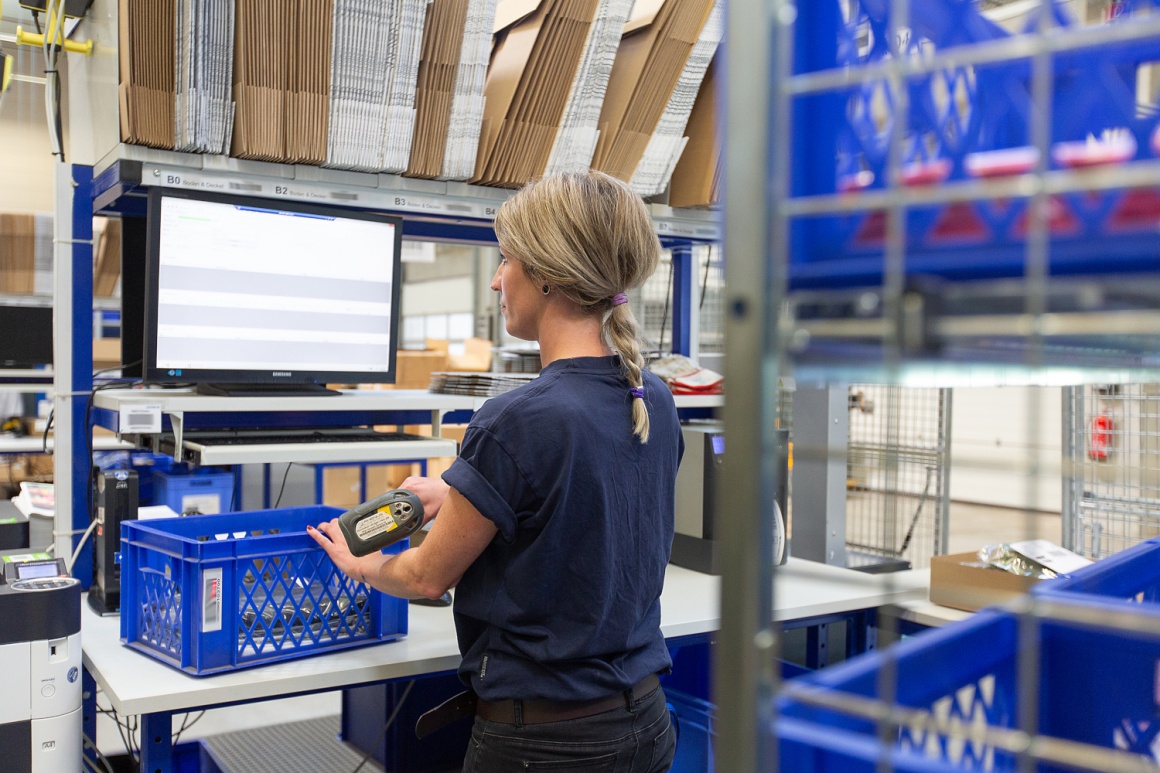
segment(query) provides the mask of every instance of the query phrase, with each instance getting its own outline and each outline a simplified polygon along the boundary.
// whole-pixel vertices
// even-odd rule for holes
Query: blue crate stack
[[[978,3],[959,0],[926,0],[908,3],[909,31],[900,42],[905,56],[919,59],[991,46],[995,53],[990,59],[905,77],[905,111],[885,69],[876,77],[797,95],[793,100],[792,196],[796,197],[873,196],[888,190],[891,134],[897,123],[905,121],[900,184],[915,194],[905,218],[907,278],[934,277],[949,281],[1024,277],[1031,187],[1014,196],[938,204],[921,204],[922,189],[1009,179],[1036,171],[1032,126],[1033,58],[1019,51],[1017,37],[981,15]],[[1061,45],[1051,54],[1051,146],[1044,162],[1046,172],[1116,166],[1109,154],[1125,164],[1160,159],[1160,116],[1135,104],[1139,66],[1157,60],[1157,38],[1145,31],[1133,39],[1116,40],[1114,34],[1090,34],[1086,45]],[[1050,198],[1050,276],[1154,271],[1160,255],[1160,187],[1063,192]],[[793,223],[789,280],[791,288],[835,288],[882,283],[887,214],[882,196],[846,214],[802,216]],[[794,69],[798,75],[830,70],[880,68],[891,58],[888,36],[891,25],[889,0],[859,0],[845,19],[838,2],[798,4]],[[1156,8],[1154,0],[1117,3],[1117,18],[1105,26],[1127,29],[1149,24],[1149,17],[1132,14]],[[1052,40],[1079,29],[1067,5],[1054,4]],[[1035,13],[1026,33],[1036,32]]]

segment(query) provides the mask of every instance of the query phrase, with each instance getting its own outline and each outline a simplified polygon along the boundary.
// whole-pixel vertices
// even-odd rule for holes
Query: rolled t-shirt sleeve
[[[472,427],[465,434],[460,453],[451,466],[442,476],[443,480],[458,491],[484,516],[495,523],[504,541],[509,543],[514,539],[518,523],[517,509],[533,495],[529,485],[515,462],[490,431]]]

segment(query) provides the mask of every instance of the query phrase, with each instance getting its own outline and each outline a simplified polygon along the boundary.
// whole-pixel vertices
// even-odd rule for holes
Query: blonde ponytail
[[[639,286],[655,272],[661,249],[646,204],[626,183],[601,172],[553,175],[528,184],[502,205],[495,218],[495,232],[502,251],[517,256],[529,273],[593,314],[602,314],[605,343],[619,354],[630,391],[643,389],[643,360],[635,317],[622,298],[624,293]],[[645,400],[632,396],[633,433],[644,443],[649,438],[649,420]]]
[[[618,352],[631,390],[641,390],[632,394],[633,431],[643,445],[648,442],[650,426],[643,385],[644,358],[641,350],[635,317],[627,303],[614,306],[605,319],[604,329],[610,348]]]

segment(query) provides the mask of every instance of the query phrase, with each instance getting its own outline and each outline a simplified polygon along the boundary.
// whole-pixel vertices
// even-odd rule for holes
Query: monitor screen
[[[198,192],[154,189],[150,193],[146,258],[145,379],[161,383],[220,382],[237,384],[390,383],[394,380],[399,314],[402,224],[399,218],[347,209]]]
[[[16,368],[53,364],[53,309],[49,306],[0,305],[0,367]]]

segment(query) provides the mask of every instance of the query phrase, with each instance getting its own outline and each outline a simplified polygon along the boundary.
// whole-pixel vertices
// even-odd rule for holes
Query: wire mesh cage
[[[719,246],[709,245],[695,248],[697,259],[696,269],[698,273],[695,278],[698,283],[694,300],[698,317],[697,331],[698,335],[697,350],[700,355],[723,355],[725,351],[725,340],[723,319],[724,277],[724,268]]]
[[[907,561],[914,568],[928,567],[932,555],[945,553],[947,518],[949,507],[949,438],[951,390],[863,384],[851,386],[847,459],[846,554]]]
[[[909,387],[875,384],[854,384],[848,388],[849,423],[846,444],[846,473],[845,540],[848,565],[862,567],[909,564],[913,568],[927,567],[932,556],[947,553],[947,528],[950,500],[950,427],[952,390],[944,388]],[[793,442],[793,384],[784,382],[777,388],[777,428],[789,430]],[[791,474],[790,516],[793,511]]]
[[[1093,559],[1106,557],[1160,534],[1160,384],[1107,384],[1066,388],[1064,397],[1065,467],[1063,509],[1063,538],[1067,549]]]
[[[672,254],[670,250],[663,250],[657,268],[651,277],[644,282],[640,288],[629,295],[637,318],[638,328],[645,343],[645,354],[671,354],[673,342],[673,311],[672,304],[673,270]]]

